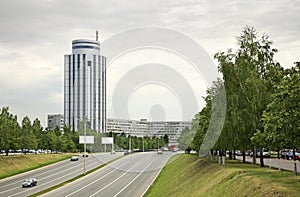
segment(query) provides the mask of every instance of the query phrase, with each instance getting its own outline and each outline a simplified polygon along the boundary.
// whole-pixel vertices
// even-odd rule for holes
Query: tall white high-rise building
[[[64,109],[65,125],[69,125],[73,130],[77,130],[80,122],[86,120],[89,128],[98,132],[106,132],[106,57],[100,55],[100,42],[96,40],[91,40],[81,39],[72,41],[72,55],[65,55],[64,60]]]

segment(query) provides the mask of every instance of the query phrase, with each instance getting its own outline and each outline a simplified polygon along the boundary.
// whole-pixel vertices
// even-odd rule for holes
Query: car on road
[[[88,157],[88,153],[86,152],[82,154],[82,157]]]
[[[270,158],[271,157],[270,152],[266,151],[263,151],[262,156],[263,154],[263,158]],[[257,158],[260,157],[260,152],[257,152],[256,155]],[[250,157],[253,157],[253,152],[251,152],[250,155]]]
[[[162,150],[158,150],[157,154],[163,154]]]
[[[22,187],[30,187],[38,185],[37,184],[37,179],[35,178],[28,178],[27,180],[26,178],[22,184]]]
[[[293,152],[289,151],[291,152],[287,152],[285,153],[283,158],[288,160],[293,159]]]
[[[124,150],[124,155],[128,155],[131,154],[131,150]]]
[[[236,156],[243,156],[243,152],[239,150],[236,150],[235,153]]]
[[[77,156],[72,156],[70,160],[71,161],[78,161],[79,159],[79,157]]]
[[[291,159],[292,161],[294,159],[294,155],[293,152],[289,152],[286,156],[286,159],[289,160]],[[295,152],[295,160],[299,160],[300,162],[300,152]]]
[[[297,155],[296,153],[295,159],[296,157],[296,160],[300,161],[300,153],[299,151]]]
[[[111,154],[115,154],[116,152],[115,151],[111,151]]]

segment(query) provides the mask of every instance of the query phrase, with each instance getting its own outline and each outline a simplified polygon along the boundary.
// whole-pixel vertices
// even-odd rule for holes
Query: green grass
[[[263,168],[250,164],[243,164],[238,161],[227,161],[226,165],[220,165],[206,159],[202,159],[194,155],[182,154],[176,156],[170,160],[161,172],[157,179],[154,182],[145,195],[147,197],[154,197],[158,196],[162,197],[167,196],[183,197],[187,196],[191,197],[195,196],[230,196],[265,196],[299,196],[300,192],[300,177],[295,177],[292,172],[285,171],[271,170],[268,168]]]
[[[4,156],[0,156],[0,179],[22,173],[31,170],[44,166],[60,161],[70,158],[73,154],[40,154],[36,155],[32,154],[29,154],[25,155],[18,155]]]

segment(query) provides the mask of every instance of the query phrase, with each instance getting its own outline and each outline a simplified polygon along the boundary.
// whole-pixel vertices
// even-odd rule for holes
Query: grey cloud
[[[166,0],[160,1],[156,0],[150,1],[146,0],[132,1],[104,0],[100,1],[96,0],[83,1],[79,0],[2,0],[0,10],[0,42],[1,46],[0,55],[0,84],[1,92],[0,105],[10,104],[15,111],[38,115],[40,119],[44,119],[47,113],[55,111],[62,113],[62,102],[58,101],[63,94],[63,55],[71,52],[71,40],[78,38],[94,38],[96,29],[100,30],[100,40],[107,38],[120,31],[141,26],[161,26],[176,30],[181,31],[198,41],[205,40],[212,51],[225,50],[221,46],[234,47],[234,40],[246,24],[256,27],[259,33],[265,33],[269,35],[279,49],[283,57],[287,57],[291,54],[299,54],[300,46],[299,40],[300,24],[300,2],[276,0],[272,1],[245,1],[237,0],[225,1],[221,0],[207,1],[190,0],[170,1]],[[12,84],[18,82],[20,76],[29,76],[21,73],[22,71],[29,72],[33,66],[42,71],[42,76],[29,83],[27,79],[22,79],[27,83]],[[38,56],[41,61],[39,65],[34,65],[30,62],[25,62],[26,58],[33,59]],[[21,72],[9,77],[4,74],[13,72]],[[25,84],[29,84],[28,91],[22,90]],[[45,69],[49,69],[53,66],[52,70],[45,74]],[[290,62],[288,58],[281,61]],[[9,96],[3,97],[4,93]],[[23,102],[25,97],[27,103]]]

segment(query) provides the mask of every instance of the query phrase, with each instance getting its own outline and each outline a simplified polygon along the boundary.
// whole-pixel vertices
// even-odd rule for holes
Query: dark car
[[[287,152],[285,155],[285,159],[289,160],[292,159],[293,159],[293,152]]]
[[[28,178],[30,179],[25,179],[23,183],[22,182],[22,187],[30,187],[38,185],[37,184],[37,179],[35,178]]]

